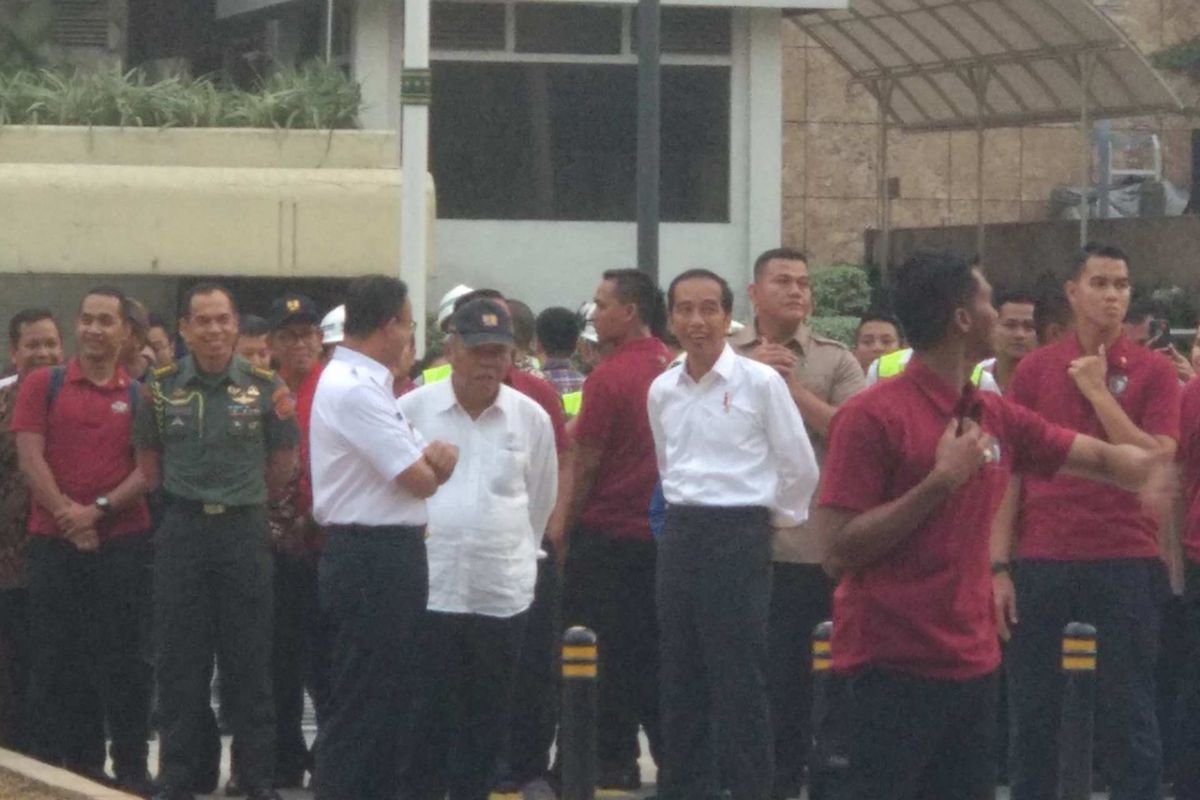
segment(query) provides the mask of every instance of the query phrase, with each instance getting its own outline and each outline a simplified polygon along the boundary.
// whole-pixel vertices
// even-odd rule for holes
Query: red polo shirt
[[[629,341],[619,347],[588,376],[583,387],[583,403],[574,432],[577,442],[600,451],[600,459],[591,493],[581,515],[581,523],[616,538],[651,540],[648,508],[659,475],[647,408],[648,388],[672,360],[671,353],[658,338],[648,337]]]
[[[1184,548],[1187,559],[1200,565],[1200,379],[1192,379],[1182,391],[1181,414],[1182,427],[1179,451],[1179,458],[1184,472],[1185,498],[1187,509],[1184,530]]]
[[[552,384],[545,380],[520,370],[513,366],[510,370],[504,382],[536,402],[549,414],[554,432],[556,451],[561,455],[566,449],[568,442],[565,425],[565,417],[560,396]]]
[[[132,442],[133,410],[130,406],[130,378],[120,366],[112,381],[101,387],[85,378],[77,358],[68,362],[63,383],[51,408],[46,408],[52,368],[44,368],[33,372],[22,382],[11,426],[12,431],[42,434],[45,438],[45,458],[60,490],[75,502],[87,505],[116,488],[135,468],[134,451]],[[136,503],[101,520],[96,528],[101,541],[128,534],[148,531],[152,524],[145,499],[139,497]],[[58,528],[51,513],[33,500],[28,528],[31,535],[59,536]]]
[[[999,667],[1000,653],[992,608],[989,543],[991,521],[1013,471],[1052,474],[1062,467],[1075,436],[1071,432],[1048,425],[1037,416],[993,394],[980,392],[970,385],[961,392],[946,384],[918,358],[914,357],[904,373],[848,400],[839,410],[832,425],[819,505],[857,514],[901,497],[927,477],[934,465],[937,444],[949,420],[966,411],[999,443],[999,461],[986,465],[889,554],[868,567],[844,575],[834,595],[833,657],[835,669],[851,673],[870,666],[941,680],[966,680],[986,675]]]
[[[296,418],[300,433],[299,448],[299,465],[298,488],[296,500],[296,508],[299,513],[306,514],[311,512],[312,504],[311,468],[309,438],[309,434],[312,406],[317,385],[325,366],[324,363],[319,363],[308,375],[295,392]]]
[[[1020,531],[1017,548],[1018,558],[1072,561],[1158,557],[1158,523],[1144,511],[1136,494],[1083,479],[1063,476],[1049,479],[1029,479],[1023,485]],[[1148,434],[1178,439],[1180,423],[1180,389],[1175,371],[1167,357],[1134,345],[1122,336],[1107,351],[1109,389],[1134,424]],[[1068,373],[1069,363],[1083,355],[1078,340],[1073,336],[1029,354],[1020,362],[1011,383],[1008,396],[1055,424],[1107,441],[1108,437],[1090,403],[1083,396]]]

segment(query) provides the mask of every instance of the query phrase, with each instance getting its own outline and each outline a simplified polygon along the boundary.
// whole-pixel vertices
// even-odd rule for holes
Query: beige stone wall
[[[793,23],[784,21],[783,235],[786,244],[806,249],[817,263],[863,260],[863,232],[876,225],[879,128],[875,101],[863,87],[849,85],[849,74]],[[977,194],[975,132],[904,134],[893,130],[889,138],[889,176],[900,180],[900,197],[891,204],[893,227],[931,226],[975,223]],[[989,223],[1045,219],[1049,192],[1057,185],[1077,183],[1080,157],[1077,128],[1070,126],[1042,126],[987,131],[984,148],[984,216]],[[1094,0],[1148,53],[1200,34],[1200,0]],[[1190,185],[1190,121],[1180,117],[1158,117],[1114,123],[1114,127],[1131,127],[1160,133],[1166,178],[1180,186]],[[1178,81],[1180,90],[1196,89]]]

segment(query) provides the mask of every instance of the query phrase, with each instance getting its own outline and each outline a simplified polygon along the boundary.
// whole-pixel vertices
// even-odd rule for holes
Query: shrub
[[[855,336],[860,316],[815,316],[810,321],[810,327],[814,333],[840,342],[851,348],[855,346]]]
[[[814,316],[821,317],[859,316],[870,307],[872,290],[866,271],[855,265],[838,264],[814,266],[811,272],[815,310]]]
[[[150,83],[141,71],[68,74],[50,69],[27,69],[0,76],[0,125],[67,125],[137,127],[245,127],[291,129],[341,129],[358,127],[358,116],[362,106],[360,87],[337,67],[315,62],[296,68],[281,69],[267,77],[258,91],[248,92],[226,87],[213,79],[173,77]]]

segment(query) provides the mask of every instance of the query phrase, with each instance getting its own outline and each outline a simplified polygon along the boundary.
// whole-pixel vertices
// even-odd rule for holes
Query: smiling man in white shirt
[[[784,381],[775,369],[736,354],[725,341],[734,299],[726,281],[708,270],[690,270],[679,275],[669,287],[668,309],[671,328],[687,354],[682,363],[669,368],[650,387],[648,410],[668,511],[658,554],[657,601],[661,643],[662,726],[665,750],[659,776],[660,800],[698,800],[719,796],[719,789],[731,789],[734,800],[771,800],[773,756],[766,684],[767,626],[770,597],[772,515],[786,525],[805,521],[818,474],[814,452],[800,415]],[[715,727],[721,740],[719,752],[711,734]],[[718,764],[730,771],[718,779]]]
[[[330,632],[332,677],[328,704],[318,732],[314,786],[315,800],[392,800],[397,792],[399,764],[407,759],[410,746],[416,637],[429,593],[425,546],[426,502],[453,474],[458,453],[453,446],[437,440],[429,444],[395,408],[392,368],[400,363],[413,333],[412,310],[404,283],[380,274],[356,279],[348,286],[343,340],[320,377],[309,422],[315,520],[329,532],[319,565],[320,609]]]
[[[505,718],[527,610],[533,601],[539,546],[557,496],[557,459],[553,427],[547,413],[537,403],[501,382],[512,366],[513,336],[509,314],[498,301],[476,298],[458,308],[451,319],[446,351],[452,370],[450,378],[418,389],[397,401],[402,414],[425,436],[444,440],[460,449],[455,475],[428,501],[430,594],[418,641],[419,681],[416,748],[403,783],[405,800],[439,800],[448,794],[456,800],[487,800],[492,770],[507,728]]]

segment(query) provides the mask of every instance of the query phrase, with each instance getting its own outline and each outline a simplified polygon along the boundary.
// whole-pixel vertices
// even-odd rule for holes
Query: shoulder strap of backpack
[[[62,388],[65,379],[66,367],[63,365],[58,365],[51,369],[50,379],[46,395],[46,407],[47,413],[51,409]]]

